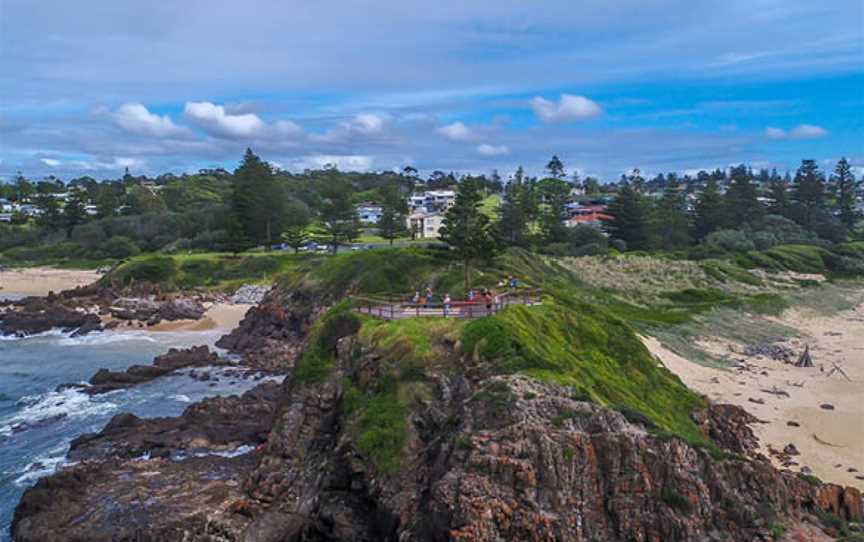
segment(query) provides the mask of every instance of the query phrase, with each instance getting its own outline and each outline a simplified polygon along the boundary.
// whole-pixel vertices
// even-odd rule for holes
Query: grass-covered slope
[[[674,375],[657,363],[629,326],[603,309],[581,302],[566,307],[551,301],[541,307],[511,307],[493,317],[472,322],[463,331],[463,346],[469,354],[497,362],[503,370],[520,372],[539,379],[573,387],[575,395],[605,406],[643,414],[660,430],[680,436],[694,443],[705,442],[691,418],[692,411],[706,407],[705,399],[691,391]]]

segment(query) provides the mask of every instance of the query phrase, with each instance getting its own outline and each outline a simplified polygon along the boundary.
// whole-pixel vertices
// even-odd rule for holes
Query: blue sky
[[[828,170],[843,155],[864,173],[864,8],[859,0],[821,2],[786,0],[649,0],[524,2],[515,0],[365,1],[180,0],[154,3],[95,0],[0,0],[0,177],[8,179],[20,170],[28,176],[117,178],[127,166],[134,173],[188,172],[204,167],[234,167],[247,145],[278,166],[294,170],[334,163],[345,169],[392,169],[411,164],[423,171],[487,172],[495,168],[506,174],[520,164],[537,173],[554,153],[561,157],[568,169],[610,180],[634,166],[650,173],[724,167],[741,162],[793,171],[801,158],[814,158]]]

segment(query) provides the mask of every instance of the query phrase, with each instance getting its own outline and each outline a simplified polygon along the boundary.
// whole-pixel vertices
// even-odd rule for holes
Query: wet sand
[[[237,327],[246,313],[254,305],[244,304],[217,303],[208,308],[203,318],[196,320],[184,320],[168,321],[145,328],[149,331],[207,331],[215,329],[232,330]]]
[[[94,270],[70,270],[41,267],[33,268],[11,269],[0,271],[0,298],[8,295],[15,296],[45,296],[52,291],[56,293],[65,290],[93,283],[102,276]]]
[[[799,473],[805,465],[822,480],[864,489],[864,304],[855,309],[824,317],[798,308],[789,310],[776,321],[799,330],[799,337],[780,343],[794,350],[796,357],[808,343],[815,366],[811,368],[801,368],[762,356],[744,356],[740,346],[713,338],[701,344],[708,351],[727,357],[737,365],[730,369],[715,369],[691,362],[665,348],[654,338],[645,338],[646,346],[689,387],[705,395],[713,401],[739,405],[766,423],[755,423],[753,428],[761,443],[761,451],[780,467],[780,462],[768,452],[768,446],[781,451],[790,443],[801,453],[790,458],[798,464],[787,467]],[[841,368],[849,379],[834,368],[834,364]],[[790,420],[799,426],[789,425]]]

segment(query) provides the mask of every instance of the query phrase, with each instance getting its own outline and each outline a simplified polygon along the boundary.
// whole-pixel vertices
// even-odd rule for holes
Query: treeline
[[[749,168],[742,166],[732,167],[726,180],[710,176],[704,180],[704,186],[690,197],[678,182],[667,182],[663,190],[654,197],[649,196],[640,179],[632,176],[620,184],[616,197],[605,212],[611,217],[603,226],[613,242],[621,250],[677,250],[699,245],[702,252],[762,249],[781,244],[817,244],[821,242],[837,243],[862,233],[857,230],[861,216],[857,208],[856,195],[860,182],[856,180],[846,158],[837,163],[833,173],[827,177],[813,160],[804,160],[792,179],[773,176],[760,182]]]
[[[436,171],[424,179],[410,166],[399,172],[342,172],[331,166],[297,173],[278,170],[248,150],[235,171],[207,169],[191,174],[150,177],[125,174],[121,179],[100,181],[84,176],[65,183],[53,176],[35,183],[19,174],[10,184],[0,184],[0,197],[17,206],[11,224],[0,224],[0,250],[7,259],[18,260],[123,258],[140,252],[197,250],[236,251],[285,243],[296,248],[313,239],[335,247],[355,240],[362,231],[354,208],[360,202],[376,202],[385,208],[375,232],[389,240],[412,235],[406,230],[407,198],[418,186],[424,189],[454,188],[461,180],[472,179],[482,186],[485,194],[502,190],[502,182],[497,175],[471,177]]]

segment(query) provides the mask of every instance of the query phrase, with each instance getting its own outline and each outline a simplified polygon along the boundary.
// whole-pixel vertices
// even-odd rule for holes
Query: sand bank
[[[147,331],[208,331],[214,329],[219,329],[229,331],[237,327],[246,313],[254,305],[246,304],[216,303],[209,307],[202,318],[198,320],[186,320],[166,321],[156,325],[147,327]]]
[[[799,330],[800,336],[782,343],[798,354],[808,343],[815,363],[814,368],[800,368],[761,356],[746,356],[741,353],[741,346],[709,338],[702,346],[716,354],[724,355],[737,366],[730,369],[715,369],[691,362],[663,347],[657,339],[645,338],[646,346],[689,387],[705,395],[714,401],[739,405],[766,423],[755,423],[753,428],[761,443],[761,450],[780,466],[778,461],[768,453],[768,446],[781,451],[790,443],[801,453],[790,458],[799,464],[788,467],[799,472],[805,465],[822,480],[848,485],[864,489],[864,304],[855,309],[830,316],[817,315],[808,311],[795,309],[787,311],[778,321]],[[842,369],[850,379],[834,369],[834,364]]]
[[[15,296],[45,296],[51,291],[58,292],[93,283],[102,276],[94,270],[69,270],[41,267],[29,268],[0,270],[0,298],[8,295]]]

